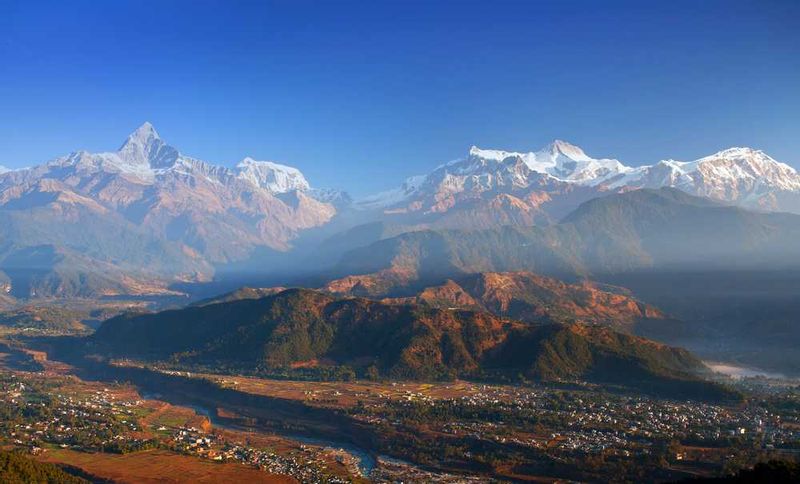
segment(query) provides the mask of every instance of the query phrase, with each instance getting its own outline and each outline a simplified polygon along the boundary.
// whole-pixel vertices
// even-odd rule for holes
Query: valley
[[[89,475],[124,482],[157,479],[165,465],[180,467],[188,479],[221,481],[234,467],[255,482],[338,482],[420,480],[431,482],[465,482],[568,479],[596,481],[613,474],[618,479],[674,480],[690,476],[712,475],[769,458],[790,458],[800,445],[800,389],[797,383],[745,378],[733,382],[748,396],[743,403],[719,404],[648,397],[617,388],[586,383],[503,385],[476,382],[342,381],[319,382],[260,378],[169,370],[131,361],[103,362],[73,354],[71,344],[46,338],[27,342],[39,350],[21,349],[37,366],[24,370],[4,364],[0,374],[11,393],[0,403],[7,412],[46,397],[53,415],[76,414],[68,419],[43,420],[30,412],[5,445],[21,446],[41,461],[70,463]],[[95,446],[97,423],[85,428],[77,416],[87,407],[116,427],[115,450]]]
[[[212,278],[184,277],[119,279],[113,269],[88,278],[63,279],[65,272],[8,268],[10,281],[0,314],[0,376],[10,398],[2,401],[2,446],[27,459],[60,465],[67,474],[97,482],[139,482],[171,479],[179,468],[182,481],[323,482],[554,482],[569,480],[592,482],[674,481],[726,475],[768,460],[793,461],[800,451],[800,393],[795,312],[800,215],[749,211],[671,188],[645,189],[584,199],[561,220],[497,218],[488,227],[440,222],[414,220],[418,214],[383,211],[378,224],[318,227],[316,236],[295,234],[297,247],[272,248],[260,261],[231,258],[231,264],[256,264],[250,272],[221,272]],[[54,251],[36,249],[25,256],[64,262]],[[160,281],[159,290],[141,290],[145,280]],[[39,292],[21,294],[19,281]],[[241,171],[241,182],[260,172]],[[291,190],[311,190],[302,183]]]
[[[800,58],[800,4],[797,0],[672,2],[557,0],[436,1],[0,0],[0,484],[428,484],[779,484],[800,482]]]

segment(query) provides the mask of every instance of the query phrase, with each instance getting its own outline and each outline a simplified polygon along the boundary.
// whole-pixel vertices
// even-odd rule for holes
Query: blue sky
[[[360,195],[394,186],[403,178],[464,155],[470,145],[517,150],[536,150],[554,138],[567,139],[595,156],[614,156],[631,165],[650,163],[663,158],[692,159],[731,146],[745,145],[763,149],[781,161],[800,166],[800,2],[674,1],[667,2],[337,1],[70,1],[0,0],[0,164],[12,167],[32,165],[76,149],[113,150],[142,122],[149,119],[167,141],[191,156],[230,165],[248,155],[298,166],[315,186],[343,188]]]

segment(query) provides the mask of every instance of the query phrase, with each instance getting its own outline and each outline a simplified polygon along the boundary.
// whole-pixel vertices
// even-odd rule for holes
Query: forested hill
[[[11,484],[21,483],[64,484],[88,484],[88,481],[70,474],[55,465],[47,463],[42,463],[15,452],[8,451],[0,449],[0,482]]]
[[[674,394],[687,394],[700,398],[715,398],[724,396],[717,387],[697,377],[706,367],[686,350],[667,346],[599,326],[552,324],[537,325],[504,319],[483,311],[438,308],[415,304],[390,304],[359,298],[339,298],[315,290],[291,289],[264,298],[243,300],[142,315],[124,315],[106,321],[89,340],[91,352],[115,356],[230,368],[245,371],[274,368],[348,366],[358,374],[402,379],[483,378],[554,380],[583,380],[612,383]]]

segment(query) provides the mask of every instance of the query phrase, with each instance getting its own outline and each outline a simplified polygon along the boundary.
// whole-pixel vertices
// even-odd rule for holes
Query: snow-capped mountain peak
[[[237,176],[241,179],[248,181],[254,185],[268,190],[273,193],[284,193],[295,190],[310,190],[310,185],[302,173],[296,168],[273,162],[267,161],[258,161],[246,156],[236,167]]]
[[[554,158],[560,155],[568,158],[574,161],[588,161],[592,160],[580,147],[558,139],[552,142],[538,153],[545,154],[545,153]]]
[[[594,185],[609,179],[629,172],[631,168],[627,167],[615,159],[596,159],[589,156],[579,147],[561,140],[555,140],[539,151],[526,153],[481,149],[474,146],[470,149],[470,157],[492,160],[499,162],[509,158],[520,159],[533,171],[541,174],[545,174],[562,181]]]
[[[473,145],[469,152],[470,156],[476,157],[489,160],[502,161],[510,157],[521,158],[524,160],[538,161],[543,162],[553,160],[560,156],[575,161],[587,161],[592,160],[581,148],[561,140],[555,140],[537,152],[518,152],[490,149],[483,149]]]
[[[311,187],[301,172],[296,168],[268,161],[258,161],[248,156],[232,168],[217,165],[185,155],[164,141],[151,123],[145,122],[129,135],[117,151],[113,152],[92,153],[85,151],[78,151],[48,162],[47,166],[53,168],[69,168],[78,172],[80,177],[102,172],[123,175],[127,180],[138,184],[155,185],[170,183],[177,177],[201,180],[222,186],[226,186],[233,181],[244,182],[262,190],[277,194],[289,192],[294,190],[309,191]],[[344,193],[335,195],[332,190],[323,194],[326,198],[347,199],[348,195]]]
[[[124,288],[138,294],[164,290],[173,282],[207,280],[213,273],[213,265],[246,260],[263,249],[288,250],[301,231],[327,224],[338,211],[349,203],[348,195],[333,190],[275,195],[295,188],[308,189],[308,183],[297,169],[274,163],[245,159],[237,167],[221,166],[182,154],[164,142],[150,123],[144,123],[126,138],[118,150],[105,152],[76,151],[33,167],[0,174],[0,211],[12,211],[21,224],[13,229],[23,236],[11,240],[15,250],[46,246],[70,258],[70,283],[53,271],[53,291],[73,291],[77,294],[117,294]],[[105,277],[95,278],[99,267]],[[87,240],[95,242],[85,250]]]
[[[501,150],[483,149],[473,145],[469,151],[469,156],[486,160],[501,161],[511,157],[517,157],[526,158],[524,157],[534,154],[532,153],[526,153],[505,151]],[[457,162],[463,160],[455,160],[451,163]]]
[[[117,152],[117,154],[124,164],[132,167],[149,168],[157,169],[160,168],[167,168],[173,165],[179,156],[179,152],[174,148],[166,144],[160,137],[151,123],[145,122],[131,134],[129,136]]]
[[[535,164],[535,153],[529,152],[528,153],[488,149],[483,149],[476,146],[472,146],[469,151],[469,155],[465,160],[464,158],[451,161],[446,165],[441,166],[464,165],[464,161],[479,160],[486,160],[500,163],[508,159],[515,159],[522,160],[526,165],[531,166]],[[467,164],[471,165],[472,163]]]
[[[119,152],[123,150],[128,146],[140,146],[144,147],[153,143],[157,140],[161,140],[160,136],[153,125],[149,122],[146,121],[141,125],[128,136],[126,140],[120,148]]]
[[[732,147],[692,161],[663,160],[651,165],[630,167],[613,158],[593,158],[578,146],[561,140],[555,140],[537,152],[519,152],[471,147],[468,156],[439,166],[424,177],[415,179],[413,191],[403,187],[376,195],[362,201],[362,206],[392,206],[419,199],[442,200],[452,199],[455,193],[467,192],[473,194],[487,192],[506,191],[518,193],[528,187],[541,187],[547,180],[595,188],[599,191],[644,188],[674,187],[689,193],[760,209],[778,209],[800,211],[800,203],[788,200],[800,200],[800,176],[794,168],[775,160],[761,150],[745,147]],[[529,171],[519,169],[520,161],[526,165]]]
[[[628,173],[631,169],[615,159],[596,159],[589,156],[580,147],[561,140],[555,140],[544,148],[536,153],[536,166],[531,166],[535,171],[544,172],[562,181],[591,185],[599,184],[609,179]]]
[[[788,171],[792,173],[796,173],[795,169],[788,165],[780,162],[772,158],[761,150],[747,147],[732,147],[696,160],[697,163],[722,159],[755,165],[765,168],[774,168]]]
[[[800,190],[800,177],[795,169],[783,163],[777,161],[762,151],[746,147],[733,147],[699,159],[689,164],[698,174],[694,177],[708,185],[713,184],[720,188],[721,184],[734,185],[752,190],[768,188],[773,188],[789,191],[795,191]]]
[[[768,195],[773,192],[800,192],[800,178],[794,168],[775,160],[761,150],[745,147],[732,147],[692,161],[663,160],[653,165],[638,167],[622,177],[614,179],[608,184],[608,188],[657,188],[668,186],[679,188],[689,193],[758,208],[776,204]]]

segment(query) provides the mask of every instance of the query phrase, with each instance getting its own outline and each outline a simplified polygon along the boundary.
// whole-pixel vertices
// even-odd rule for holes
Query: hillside
[[[167,280],[201,280],[209,276],[212,267],[195,254],[168,240],[163,240],[90,199],[65,192],[69,188],[62,184],[49,180],[41,181],[12,199],[7,198],[13,189],[7,189],[0,196],[0,222],[4,228],[0,238],[0,269],[8,283],[7,289],[12,295],[24,298],[51,295],[64,297],[85,296],[91,297],[120,294],[146,294],[167,292]]]
[[[363,374],[376,372],[384,377],[405,379],[476,378],[528,378],[541,380],[582,379],[619,384],[673,394],[686,392],[700,398],[721,396],[715,386],[703,382],[696,375],[705,370],[704,365],[687,351],[662,345],[606,328],[556,324],[532,325],[505,319],[481,311],[440,309],[416,304],[390,304],[359,298],[341,299],[318,291],[291,289],[271,296],[144,315],[124,315],[106,321],[93,336],[88,338],[90,351],[115,356],[230,368],[246,371],[304,366],[346,365]]]
[[[785,268],[799,263],[800,247],[795,242],[800,234],[800,216],[786,213],[762,213],[715,203],[705,198],[695,197],[678,190],[665,188],[658,190],[638,190],[623,194],[595,199],[585,203],[564,219],[560,225],[576,234],[580,241],[579,256],[593,272],[619,272],[631,269],[650,268],[667,269],[690,268],[694,270],[702,268]]]
[[[658,190],[645,189],[602,197],[584,203],[557,225],[545,227],[505,227],[478,231],[430,230],[407,233],[352,250],[343,256],[335,272],[343,278],[351,278],[347,285],[361,284],[367,291],[384,292],[445,278],[480,272],[528,271],[570,279],[640,270],[658,270],[739,268],[782,269],[797,265],[800,260],[800,246],[796,242],[800,236],[800,215],[753,212],[685,194],[679,190],[666,188]]]
[[[422,288],[412,295],[391,297],[381,291],[390,288],[392,281],[379,275],[371,276],[349,276],[326,284],[319,289],[338,297],[355,296],[378,300],[388,304],[415,304],[443,309],[465,309],[489,312],[497,316],[529,323],[584,323],[605,325],[630,332],[641,320],[662,320],[668,317],[657,308],[632,297],[627,289],[585,280],[572,284],[554,278],[523,271],[512,272],[491,272],[470,274]],[[245,299],[256,299],[278,293],[286,289],[282,287],[266,287],[262,288],[244,287],[234,291],[196,302],[193,307]],[[370,280],[374,280],[375,285],[366,285]]]
[[[639,321],[645,319],[664,319],[665,315],[656,308],[636,300],[619,288],[604,286],[586,281],[576,284],[569,284],[559,280],[527,272],[491,273],[472,274],[448,281],[440,285],[427,287],[414,296],[403,298],[387,298],[386,302],[412,302],[439,307],[456,307],[483,310],[502,317],[533,323],[557,322],[564,323],[587,323],[607,325],[621,329],[630,329]]]
[[[82,322],[89,319],[89,311],[66,308],[55,306],[40,306],[28,305],[0,311],[0,326],[28,330],[41,330],[49,332],[68,333],[76,333],[85,332],[90,329]]]
[[[259,299],[285,290],[287,288],[279,287],[256,288],[250,287],[243,287],[236,290],[217,296],[205,299],[192,303],[192,306],[205,306],[213,304],[236,301],[246,299]]]

